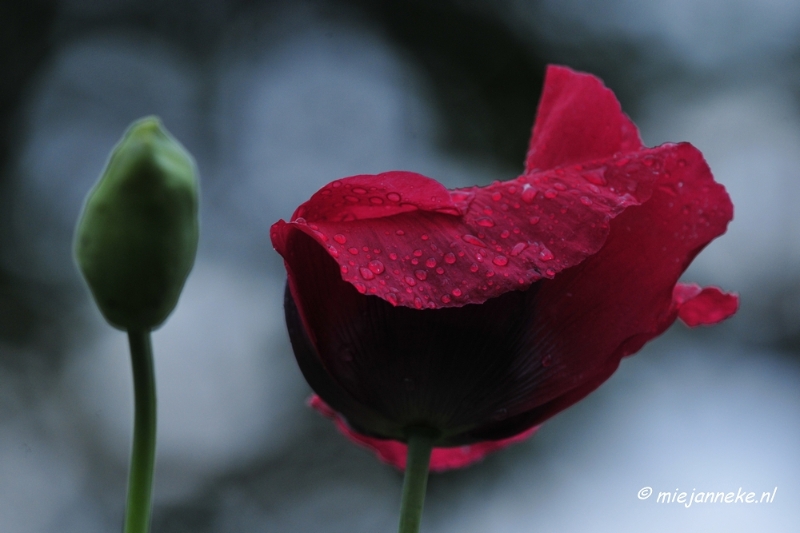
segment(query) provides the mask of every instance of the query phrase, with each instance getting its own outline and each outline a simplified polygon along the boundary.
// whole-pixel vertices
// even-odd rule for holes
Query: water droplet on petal
[[[389,293],[386,297],[386,300],[393,305],[396,306],[398,302],[396,297],[393,293]]]
[[[451,293],[454,297],[459,297],[462,295],[462,291],[460,289],[456,288],[452,290]]]
[[[373,273],[377,274],[381,274],[384,270],[384,266],[382,262],[377,260],[373,260],[368,264],[369,268]]]
[[[479,267],[476,263],[473,263],[470,267],[470,271],[474,273],[478,271]]]
[[[496,224],[495,223],[491,218],[485,217],[483,217],[476,220],[477,225],[484,227],[492,227]]]
[[[341,244],[345,244],[347,239],[346,238],[344,235],[340,234],[336,234],[335,236],[334,234],[334,239],[337,243]]]
[[[535,225],[540,221],[540,217],[536,216],[534,216],[529,219],[529,224],[534,225]]]
[[[347,274],[348,272],[348,267],[344,265],[341,265],[340,268],[341,273],[343,274]]]
[[[375,205],[380,205],[384,203],[384,201],[382,198],[378,197],[370,197],[369,202]]]
[[[493,263],[498,266],[504,266],[508,264],[508,258],[502,255],[496,255],[492,260]]]
[[[390,192],[385,196],[391,201],[395,202],[399,202],[401,198],[400,194],[399,194],[395,192]]]
[[[414,300],[414,304],[416,309],[420,309],[423,307],[423,303],[421,299],[418,297],[417,296]]]
[[[421,281],[422,281],[426,280],[427,276],[427,272],[423,270],[416,270],[414,274],[415,274],[415,277]]]
[[[470,234],[465,234],[462,238],[463,241],[473,245],[485,248],[486,244],[482,241],[476,237]]]
[[[422,254],[423,253],[422,250],[418,249],[416,250],[414,250],[413,255],[416,257],[420,257]]]
[[[444,269],[441,267],[437,267],[436,269],[436,273],[439,274],[439,275],[444,274]]]
[[[395,233],[400,236],[404,235],[406,233],[402,230],[397,230]]]
[[[527,244],[523,242],[518,242],[512,249],[510,253],[511,256],[516,256],[524,250],[527,246]]]
[[[407,284],[411,286],[415,286],[416,285],[416,281],[413,277],[409,276],[406,276],[404,279]]]
[[[329,245],[327,248],[331,256],[335,258],[339,257],[339,253],[337,249],[332,245]]]
[[[357,197],[348,195],[349,196],[345,196],[345,200],[351,203],[358,203],[359,201],[359,199]]]
[[[366,286],[360,283],[354,283],[354,287],[356,288],[358,292],[362,294],[366,293]]]
[[[425,263],[428,268],[433,268],[436,266],[437,262],[435,258],[431,257],[427,259]]]
[[[523,187],[522,198],[525,203],[532,203],[537,195],[537,190],[530,185],[526,183]]]
[[[352,247],[348,249],[349,253],[350,253],[353,255],[357,255],[359,252],[357,248],[353,247]]]
[[[580,198],[580,202],[584,205],[588,206],[592,204],[593,203],[591,199],[586,196],[581,196]]]
[[[540,252],[539,251],[539,256],[542,261],[549,261],[553,259],[554,257],[553,253],[547,248],[543,246],[542,247],[542,248]]]
[[[556,272],[552,269],[547,269],[545,273],[546,273],[547,276],[551,277],[555,276]]]
[[[547,189],[549,190],[545,191],[544,196],[549,199],[552,199],[556,197],[557,195],[557,191],[553,189]]]
[[[451,252],[444,255],[444,261],[448,264],[454,264],[456,261],[456,255]]]
[[[606,185],[607,181],[604,176],[604,169],[596,169],[585,173],[583,176],[589,183],[599,186]]]
[[[451,300],[450,296],[446,295],[444,295],[441,297],[441,301],[446,304],[450,302]]]
[[[374,279],[375,275],[369,268],[362,267],[358,270],[363,278],[368,281]]]
[[[494,192],[491,196],[492,200],[496,201],[500,201],[502,198],[502,196],[500,192]]]

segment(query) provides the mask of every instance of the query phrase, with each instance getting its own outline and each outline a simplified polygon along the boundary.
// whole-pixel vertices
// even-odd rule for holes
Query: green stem
[[[408,441],[407,462],[405,472],[400,516],[399,533],[418,533],[420,525],[426,490],[429,468],[429,464],[433,446],[433,437],[430,432],[422,431],[416,431],[409,434]]]
[[[156,394],[150,330],[132,330],[128,333],[132,364],[135,402],[133,442],[129,476],[128,495],[125,519],[124,533],[145,533],[149,532],[152,496],[152,486],[155,458],[156,432]]]

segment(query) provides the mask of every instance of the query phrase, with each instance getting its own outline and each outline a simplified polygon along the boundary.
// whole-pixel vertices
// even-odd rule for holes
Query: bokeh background
[[[631,359],[596,393],[548,423],[535,437],[468,469],[431,476],[423,529],[426,533],[539,532],[794,532],[800,520],[800,460],[800,56],[800,3],[795,0],[448,0],[294,0],[1,0],[0,16],[0,531],[11,533],[91,533],[121,530],[132,415],[132,391],[125,335],[105,325],[70,259],[71,236],[83,199],[128,123],[153,113],[196,155],[202,178],[202,237],[198,259],[176,312],[154,336],[160,411],[153,533],[280,532],[388,532],[396,530],[402,475],[348,442],[303,403],[309,392],[290,351],[280,308],[285,271],[268,238],[268,228],[326,183],[338,177],[396,169],[416,170],[452,186],[483,184],[520,174],[546,63],[559,63],[597,74],[615,91],[648,145],[688,140],[703,150],[717,179],[728,188],[737,210],[729,231],[698,258],[685,278],[740,292],[740,314],[720,327],[690,331],[678,324]],[[778,491],[771,504],[661,504],[636,497],[646,485],[658,491]]]

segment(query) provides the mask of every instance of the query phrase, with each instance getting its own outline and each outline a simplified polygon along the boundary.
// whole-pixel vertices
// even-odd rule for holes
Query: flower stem
[[[152,497],[152,484],[154,471],[156,436],[156,394],[150,330],[128,330],[133,374],[134,392],[134,427],[132,452],[130,466],[124,533],[145,533],[149,532]]]
[[[429,468],[429,464],[433,446],[433,436],[428,432],[422,431],[410,432],[407,443],[408,447],[400,516],[399,533],[418,533],[420,525],[426,490]]]

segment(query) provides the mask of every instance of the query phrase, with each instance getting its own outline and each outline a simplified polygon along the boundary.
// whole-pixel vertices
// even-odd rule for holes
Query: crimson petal
[[[394,440],[374,438],[355,431],[340,414],[330,407],[317,395],[313,395],[309,400],[309,405],[325,416],[333,420],[335,425],[340,432],[353,442],[368,449],[377,455],[379,459],[401,470],[405,469],[407,457],[407,444]],[[536,426],[507,439],[474,443],[476,444],[447,448],[434,448],[431,455],[429,467],[432,471],[439,472],[468,466],[481,460],[488,454],[524,440],[533,435],[540,428]]]

